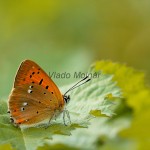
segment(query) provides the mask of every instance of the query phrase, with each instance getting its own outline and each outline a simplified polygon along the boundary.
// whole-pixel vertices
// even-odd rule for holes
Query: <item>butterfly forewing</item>
[[[11,114],[11,118],[14,123],[15,124],[20,125],[29,125],[36,124],[44,120],[52,118],[56,113],[57,112],[62,112],[64,107],[64,102],[63,97],[55,84],[51,79],[37,64],[32,61],[28,60],[27,60],[23,62],[22,62],[16,76],[13,89],[10,95],[9,100],[9,110]]]
[[[61,94],[57,86],[56,85],[51,79],[45,72],[41,67],[34,62],[30,60],[26,60],[22,62],[17,73],[14,84],[14,88],[20,85],[31,83],[40,85],[56,96],[58,100],[59,99],[61,100],[63,99]]]

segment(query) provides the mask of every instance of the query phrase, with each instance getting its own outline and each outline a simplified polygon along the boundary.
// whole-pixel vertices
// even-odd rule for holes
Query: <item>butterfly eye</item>
[[[70,100],[70,95],[66,96],[65,94],[64,99],[66,103],[67,104]]]

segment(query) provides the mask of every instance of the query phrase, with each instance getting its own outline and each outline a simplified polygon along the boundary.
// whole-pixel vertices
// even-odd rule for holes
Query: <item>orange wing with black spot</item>
[[[28,125],[37,124],[43,121],[44,120],[52,118],[57,113],[55,112],[59,112],[58,114],[62,112],[64,107],[64,100],[62,95],[58,88],[49,76],[44,72],[40,66],[39,66],[34,62],[30,60],[26,60],[21,63],[21,64],[15,78],[14,86],[10,95],[9,100],[9,109],[11,117],[11,121],[16,125]]]
[[[52,80],[45,72],[41,67],[34,62],[30,60],[26,60],[22,62],[17,73],[16,78],[15,76],[14,88],[21,85],[32,83],[38,84],[45,88],[46,89],[50,92],[54,93],[54,94],[57,98],[61,100],[62,98],[62,97],[61,93],[56,85]]]

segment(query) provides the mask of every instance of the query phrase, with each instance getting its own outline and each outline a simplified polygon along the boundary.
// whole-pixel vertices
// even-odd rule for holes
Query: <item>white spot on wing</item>
[[[29,104],[26,102],[25,102],[21,105],[26,106]]]
[[[30,87],[29,85],[29,88],[33,88],[32,84]]]
[[[21,107],[21,111],[24,111],[24,107]]]
[[[28,89],[28,93],[32,93],[32,90]]]

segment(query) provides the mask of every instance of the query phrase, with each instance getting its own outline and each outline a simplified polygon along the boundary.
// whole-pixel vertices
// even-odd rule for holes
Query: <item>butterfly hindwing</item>
[[[14,124],[35,124],[42,121],[42,120],[49,119],[52,117],[53,117],[54,113],[57,111],[61,112],[63,110],[63,106],[57,100],[53,95],[51,92],[46,92],[48,91],[39,85],[35,86],[34,86],[30,84],[24,84],[26,85],[19,86],[13,89],[9,99],[9,108],[11,115],[12,119],[14,120]]]

